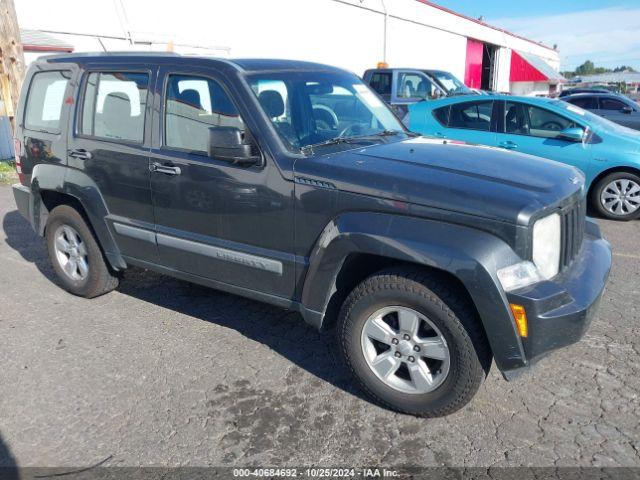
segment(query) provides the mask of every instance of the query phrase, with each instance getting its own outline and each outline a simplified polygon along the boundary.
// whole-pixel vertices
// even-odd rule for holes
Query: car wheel
[[[71,293],[87,298],[92,298],[109,292],[118,286],[118,278],[109,270],[102,253],[94,236],[84,219],[73,207],[62,205],[53,209],[48,217],[45,235],[50,261],[62,287]]]
[[[483,328],[473,307],[459,288],[419,270],[407,269],[394,269],[371,276],[355,288],[345,301],[341,310],[337,330],[344,360],[365,392],[378,402],[396,411],[424,417],[434,417],[447,415],[461,408],[472,399],[488,373],[491,362],[491,355]]]
[[[599,180],[592,190],[591,197],[591,202],[596,211],[602,216],[609,219],[618,220],[631,220],[640,217],[640,177],[632,173],[622,171],[618,171],[610,174]]]

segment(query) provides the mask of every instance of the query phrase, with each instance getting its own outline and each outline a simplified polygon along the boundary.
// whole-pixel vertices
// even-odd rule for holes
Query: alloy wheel
[[[403,393],[422,394],[433,391],[443,383],[449,373],[450,363],[450,351],[444,336],[429,318],[410,308],[399,306],[389,306],[374,312],[365,322],[361,336],[361,346],[367,364],[374,374],[388,386]]]
[[[625,216],[636,212],[640,207],[640,185],[631,179],[622,178],[614,180],[605,186],[600,195],[600,201],[604,208],[610,213],[617,216]]]
[[[89,273],[89,266],[87,249],[82,239],[76,230],[72,227],[68,225],[60,225],[57,229],[54,235],[54,247],[57,260],[63,272],[70,278],[75,281],[82,281],[86,279]]]

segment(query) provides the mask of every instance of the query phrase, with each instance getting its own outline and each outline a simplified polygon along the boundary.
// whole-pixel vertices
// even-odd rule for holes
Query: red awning
[[[542,82],[561,83],[567,80],[557,72],[548,64],[542,59],[533,55],[520,52],[513,50],[511,58],[510,79],[511,82]]]

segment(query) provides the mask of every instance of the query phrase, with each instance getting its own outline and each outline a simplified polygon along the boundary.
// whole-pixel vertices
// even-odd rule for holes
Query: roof
[[[49,34],[36,30],[20,29],[21,42],[25,51],[39,51],[62,52],[72,52],[74,49],[73,45],[65,42]]]
[[[556,71],[546,62],[538,56],[523,52],[513,50],[512,55],[510,79],[511,82],[524,81],[549,81],[561,83],[567,81],[560,73]]]
[[[173,52],[129,51],[122,52],[82,52],[65,54],[49,55],[41,58],[42,61],[66,62],[64,61],[89,62],[93,61],[108,62],[128,61],[135,60],[145,61],[171,60],[175,62],[186,64],[192,64],[196,62],[214,62],[220,64],[231,65],[237,69],[247,72],[258,71],[278,71],[305,70],[345,72],[344,70],[328,65],[296,60],[274,59],[230,59],[196,55],[183,55]]]
[[[630,83],[640,83],[640,73],[636,72],[609,72],[609,73],[590,75],[585,75],[574,78],[571,82],[582,83],[623,83],[621,82]]]
[[[463,95],[446,97],[439,99],[420,102],[415,105],[426,105],[431,109],[446,105],[469,102],[472,101],[508,101],[512,100],[517,101],[521,101],[532,104],[541,106],[558,101],[559,100],[546,97],[520,96],[508,95],[488,92],[484,94]]]

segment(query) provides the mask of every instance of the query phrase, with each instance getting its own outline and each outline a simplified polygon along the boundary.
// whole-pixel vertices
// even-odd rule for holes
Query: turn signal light
[[[509,304],[514,317],[519,335],[526,338],[528,335],[528,327],[526,313],[525,309],[523,306],[516,304]]]

